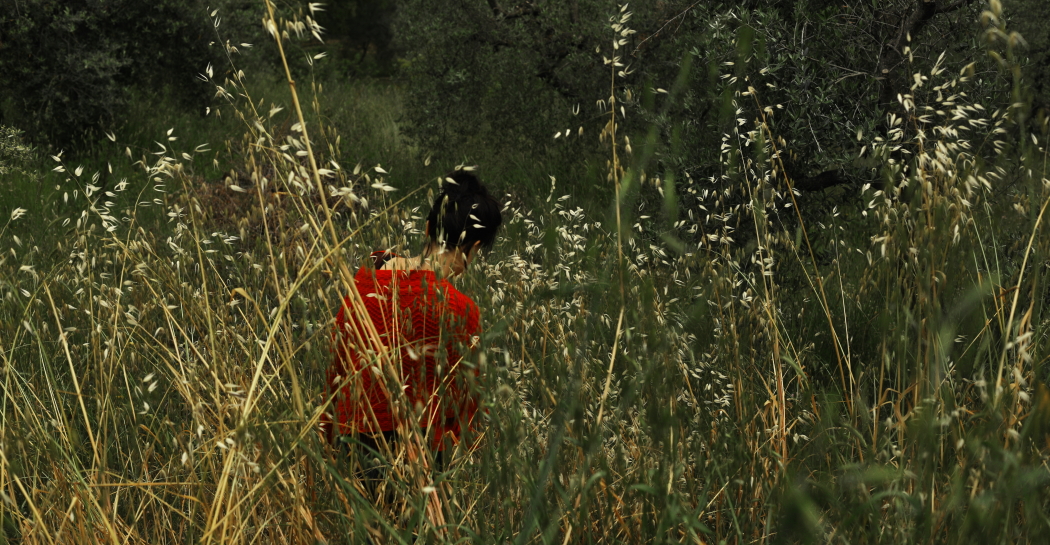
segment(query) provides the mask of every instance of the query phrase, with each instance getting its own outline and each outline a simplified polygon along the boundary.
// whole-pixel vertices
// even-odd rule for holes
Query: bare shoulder
[[[417,268],[417,263],[418,259],[414,258],[399,257],[398,256],[389,260],[381,267],[381,270],[411,270]]]

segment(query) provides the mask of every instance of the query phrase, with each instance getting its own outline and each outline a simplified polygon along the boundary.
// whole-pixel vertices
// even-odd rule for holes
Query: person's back
[[[459,170],[447,176],[428,216],[426,226],[427,244],[419,258],[401,258],[389,252],[374,252],[371,266],[362,266],[353,279],[359,300],[347,296],[338,314],[335,335],[335,357],[328,376],[334,407],[329,438],[362,444],[368,448],[397,439],[397,432],[421,432],[430,438],[431,447],[440,454],[447,438],[458,441],[463,425],[471,425],[478,406],[469,383],[478,371],[460,356],[475,344],[479,325],[477,305],[448,281],[462,274],[480,249],[491,247],[502,220],[499,206],[471,172]]]
[[[461,424],[473,420],[477,404],[463,383],[462,355],[478,331],[478,308],[471,299],[430,270],[376,270],[362,266],[355,277],[355,284],[370,319],[385,346],[396,357],[398,377],[382,371],[381,358],[349,340],[367,338],[368,327],[360,323],[349,299],[345,301],[336,321],[340,340],[337,344],[335,361],[329,371],[329,382],[333,389],[346,382],[335,402],[336,433],[341,435],[382,433],[396,430],[397,422],[388,392],[403,386],[404,398],[394,392],[394,400],[402,403],[397,412],[401,418],[411,418],[433,439],[432,447],[441,450],[441,438],[448,432],[458,439]]]

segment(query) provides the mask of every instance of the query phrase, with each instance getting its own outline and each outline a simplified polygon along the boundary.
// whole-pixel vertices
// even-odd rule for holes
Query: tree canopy
[[[0,91],[7,104],[2,104],[6,122],[17,125],[36,141],[46,141],[57,146],[66,146],[82,141],[93,132],[110,129],[113,121],[119,118],[131,88],[154,89],[169,87],[187,103],[203,104],[211,90],[193,77],[211,63],[219,63],[220,57],[207,46],[215,39],[203,3],[166,0],[147,2],[126,0],[72,1],[40,0],[7,0],[0,12]]]
[[[776,130],[786,140],[792,172],[802,190],[817,190],[859,179],[850,169],[861,146],[859,135],[886,134],[886,115],[902,112],[897,96],[908,89],[914,73],[929,70],[943,54],[950,65],[974,63],[979,87],[989,98],[1014,85],[987,54],[979,39],[982,3],[969,0],[892,0],[883,3],[761,0],[706,2],[664,0],[632,4],[632,31],[620,53],[629,67],[623,82],[632,93],[621,102],[644,115],[634,117],[633,132],[643,134],[655,124],[663,142],[677,141],[676,151],[663,153],[660,160],[698,176],[710,175],[725,130],[733,121],[736,109],[776,108]],[[404,58],[403,74],[410,92],[409,131],[427,147],[439,151],[454,149],[469,141],[496,142],[507,149],[532,151],[549,145],[555,133],[596,125],[594,103],[609,96],[608,72],[598,61],[612,39],[606,20],[618,5],[604,0],[541,1],[514,3],[496,0],[404,0],[398,4],[394,41]],[[1046,4],[1035,0],[1011,2],[1006,16],[1032,37],[1027,46],[1025,93],[1036,93],[1035,106],[1045,108],[1047,55]],[[758,88],[757,100],[737,100],[735,94],[752,85]],[[655,89],[673,89],[672,96],[650,96]]]

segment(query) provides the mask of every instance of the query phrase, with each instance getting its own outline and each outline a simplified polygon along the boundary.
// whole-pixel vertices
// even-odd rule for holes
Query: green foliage
[[[682,145],[663,154],[662,161],[695,177],[710,177],[722,143],[719,139],[731,125],[734,110],[750,120],[766,107],[776,109],[775,128],[785,156],[785,168],[803,191],[818,191],[833,185],[871,181],[864,167],[855,163],[859,148],[857,136],[879,133],[885,114],[900,111],[895,96],[909,85],[907,70],[928,69],[943,51],[951,61],[964,64],[984,58],[975,40],[959,41],[955,37],[975,33],[976,4],[961,3],[962,9],[935,15],[915,31],[910,42],[912,60],[883,67],[880,63],[917,7],[913,1],[833,3],[815,0],[791,3],[769,1],[751,2],[745,11],[731,2],[705,3],[690,9],[675,21],[675,31],[655,33],[642,48],[635,78],[628,80],[642,108],[647,85],[670,89],[677,76],[672,68],[655,60],[679,57],[687,51],[695,68],[666,108],[651,109],[645,120],[657,124],[665,138],[677,133]],[[984,99],[1001,92],[1003,85],[986,85],[970,90]],[[751,85],[761,93],[762,105],[746,95],[735,100],[729,93],[746,91]],[[826,185],[812,178],[823,171],[845,171]],[[892,104],[880,101],[883,82],[891,82],[894,87]]]
[[[1050,19],[1050,4],[1037,0],[1015,0],[1008,3],[1006,7],[1010,27],[1023,37],[1026,46],[1021,48],[1020,53],[1024,61],[1024,75],[1033,92],[1033,107],[1043,110],[1043,116],[1050,112],[1050,27],[1044,23]]]
[[[607,41],[601,30],[610,2],[599,0],[528,3],[501,8],[498,3],[480,0],[452,3],[437,0],[409,0],[399,4],[394,27],[397,48],[404,53],[401,75],[412,82],[407,99],[409,131],[426,149],[445,154],[485,143],[493,148],[529,153],[551,140],[555,133],[569,129],[574,133],[583,121],[572,114],[574,107],[584,107],[582,120],[592,117],[593,110],[587,109],[601,93],[606,77],[600,65],[594,64],[594,48]]]
[[[331,52],[335,61],[344,71],[357,76],[392,76],[397,70],[396,56],[393,47],[393,25],[397,2],[393,0],[348,0],[324,5],[324,10],[316,14],[318,23],[325,28],[325,50]]]
[[[33,148],[24,141],[23,132],[12,127],[0,125],[0,175],[6,174],[14,170],[24,170],[28,162],[33,158],[34,152]]]
[[[23,128],[35,141],[61,147],[82,145],[108,131],[123,117],[129,88],[135,86],[145,89],[169,88],[189,104],[203,104],[211,92],[195,78],[208,64],[220,60],[207,45],[215,38],[202,2],[167,1],[145,2],[127,0],[77,1],[29,0],[11,3],[0,17],[0,90],[6,97],[3,109],[9,123]]]

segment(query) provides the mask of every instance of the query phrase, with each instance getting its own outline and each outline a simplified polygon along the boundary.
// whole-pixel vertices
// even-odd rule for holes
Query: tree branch
[[[540,9],[530,4],[524,4],[514,11],[509,13],[505,13],[502,20],[507,21],[528,16],[535,16],[540,14]]]
[[[810,192],[814,192],[849,183],[844,171],[840,169],[834,169],[822,172],[814,176],[808,177],[792,178],[794,188],[800,191]]]
[[[669,19],[655,32],[648,36],[637,45],[630,55],[637,56],[637,54],[644,44],[662,33],[671,23],[687,14],[691,10],[701,3],[702,0],[698,0],[680,13]]]
[[[502,8],[498,3],[497,0],[486,0],[495,18],[500,19],[504,16],[504,12]]]
[[[915,0],[914,8],[899,29],[895,38],[890,43],[884,44],[882,54],[877,68],[876,79],[880,81],[880,86],[878,104],[883,108],[884,112],[890,108],[897,94],[893,84],[893,73],[904,59],[903,50],[905,44],[921,30],[938,12],[937,0]]]
[[[938,0],[915,0],[914,8],[901,26],[895,39],[890,44],[884,44],[883,53],[880,58],[876,76],[880,83],[879,105],[887,109],[896,98],[892,79],[893,73],[904,59],[903,50],[909,38],[914,38],[935,16],[956,11],[974,2],[976,0],[959,0],[944,6],[939,6]]]

